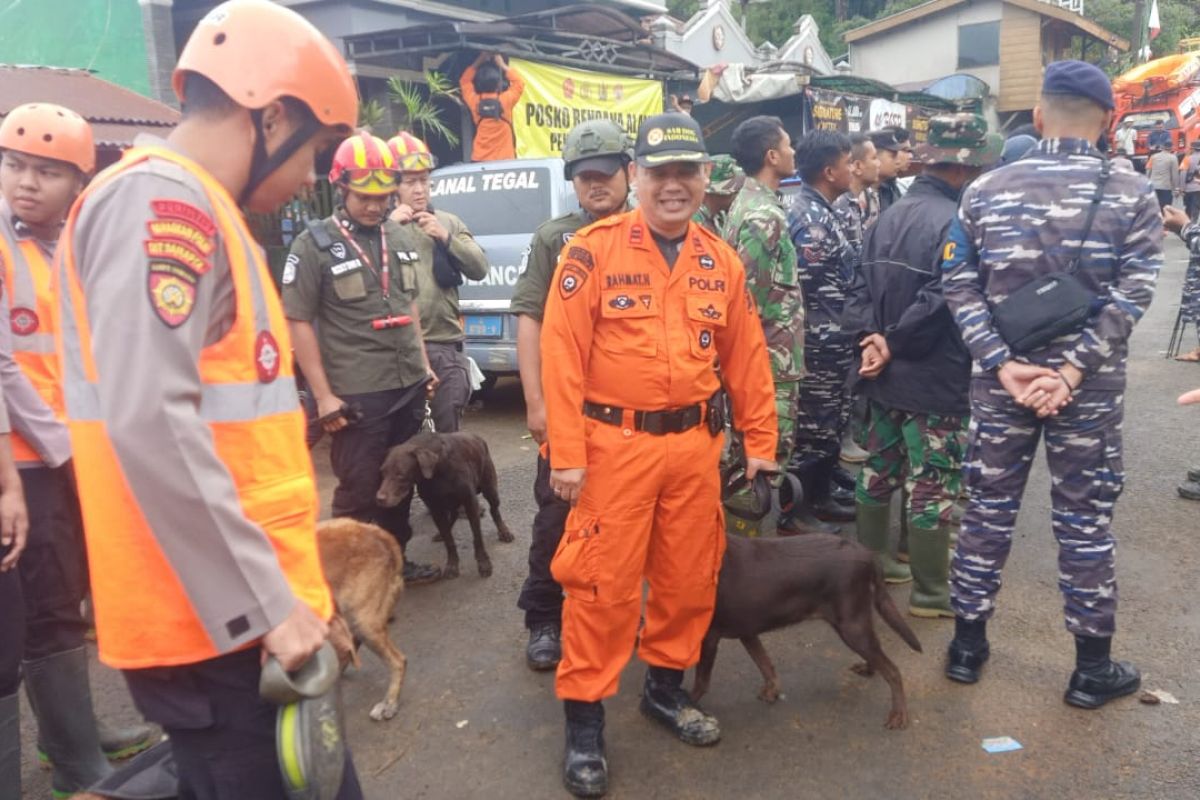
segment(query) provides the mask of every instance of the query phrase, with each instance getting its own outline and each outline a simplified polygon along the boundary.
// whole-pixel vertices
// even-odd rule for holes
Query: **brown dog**
[[[488,578],[494,570],[483,542],[480,521],[480,507],[477,497],[481,492],[487,501],[501,542],[511,542],[515,539],[500,516],[497,474],[486,443],[478,434],[460,433],[421,433],[390,450],[381,469],[382,479],[376,502],[383,507],[394,507],[415,488],[433,518],[447,550],[447,563],[443,571],[443,578],[454,578],[459,576],[459,557],[451,531],[460,509],[464,509],[473,533],[474,552],[479,574]]]
[[[404,584],[402,573],[403,560],[401,548],[393,536],[377,526],[345,518],[322,521],[317,528],[318,545],[323,568],[334,597],[337,612],[330,624],[330,637],[344,669],[349,662],[360,667],[357,651],[357,642],[364,642],[388,666],[390,677],[384,699],[371,709],[370,717],[377,721],[390,719],[395,716],[406,667],[406,658],[389,638],[387,625]]]
[[[825,534],[812,534],[791,538],[758,538],[730,536],[720,573],[714,617],[702,646],[692,691],[694,701],[706,693],[721,638],[739,638],[766,681],[758,696],[770,704],[779,698],[778,675],[758,635],[818,616],[830,624],[851,649],[866,660],[853,669],[864,676],[879,671],[891,687],[892,707],[884,725],[891,730],[908,726],[907,702],[899,669],[884,653],[873,627],[872,606],[892,629],[918,653],[922,647],[886,592],[883,577],[870,551],[855,542]]]

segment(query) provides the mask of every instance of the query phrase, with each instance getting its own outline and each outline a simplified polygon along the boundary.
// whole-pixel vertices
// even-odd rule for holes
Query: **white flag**
[[[1161,31],[1161,25],[1157,2],[1157,0],[1153,0],[1148,20],[1149,38],[1152,41]]]

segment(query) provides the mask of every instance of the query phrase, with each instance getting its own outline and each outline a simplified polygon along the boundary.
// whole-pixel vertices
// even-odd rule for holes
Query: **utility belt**
[[[583,412],[586,417],[611,425],[649,433],[653,435],[662,435],[685,432],[705,422],[711,435],[718,436],[724,429],[725,422],[723,392],[719,389],[714,395],[701,403],[676,409],[653,411],[636,410],[584,401]],[[625,421],[628,413],[630,421]]]

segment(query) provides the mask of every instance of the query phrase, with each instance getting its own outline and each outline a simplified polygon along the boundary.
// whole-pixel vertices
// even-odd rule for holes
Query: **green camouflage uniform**
[[[804,338],[805,310],[803,294],[798,281],[796,252],[788,232],[787,217],[779,195],[755,179],[747,176],[741,190],[731,206],[724,234],[726,239],[737,252],[745,267],[748,291],[755,301],[763,327],[775,383],[779,432],[776,459],[781,466],[788,464],[794,444],[794,425],[797,412],[800,379],[804,376]]]
[[[736,195],[747,178],[730,155],[718,155],[713,157],[711,170],[705,190],[706,194],[722,196]],[[693,221],[719,236],[723,236],[727,223],[725,214],[715,214],[703,203],[693,216]]]

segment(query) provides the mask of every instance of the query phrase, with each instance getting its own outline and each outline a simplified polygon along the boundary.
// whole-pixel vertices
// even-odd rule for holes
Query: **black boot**
[[[557,623],[549,622],[531,626],[530,635],[526,650],[527,665],[534,671],[547,671],[555,668],[561,659],[561,626]]]
[[[564,786],[576,797],[600,797],[607,793],[607,764],[603,734],[604,720],[604,710],[600,701],[590,702],[564,700],[566,723],[566,740],[563,773]]]
[[[857,476],[839,463],[834,466],[831,476],[833,483],[838,487],[852,492],[856,489],[857,483]]]
[[[718,721],[695,706],[687,692],[682,688],[683,670],[651,666],[647,672],[640,709],[644,715],[662,724],[676,734],[681,741],[696,746],[707,746],[716,744],[720,739],[720,730]]]
[[[1140,672],[1128,661],[1113,661],[1110,657],[1111,637],[1096,637],[1076,635],[1076,668],[1071,677],[1064,699],[1067,704],[1084,709],[1096,709],[1114,699],[1136,692],[1140,687]]]
[[[990,650],[986,635],[986,620],[969,621],[956,616],[955,621],[955,635],[949,646],[945,673],[946,677],[960,683],[973,684],[979,681],[981,668],[990,656]]]
[[[809,487],[805,487],[807,497],[811,498],[811,510],[818,519],[829,522],[850,522],[855,520],[856,512],[852,501],[849,505],[840,502],[832,496],[833,481],[832,476],[836,461],[836,455],[821,459],[812,473],[811,484],[811,494],[807,491]]]

